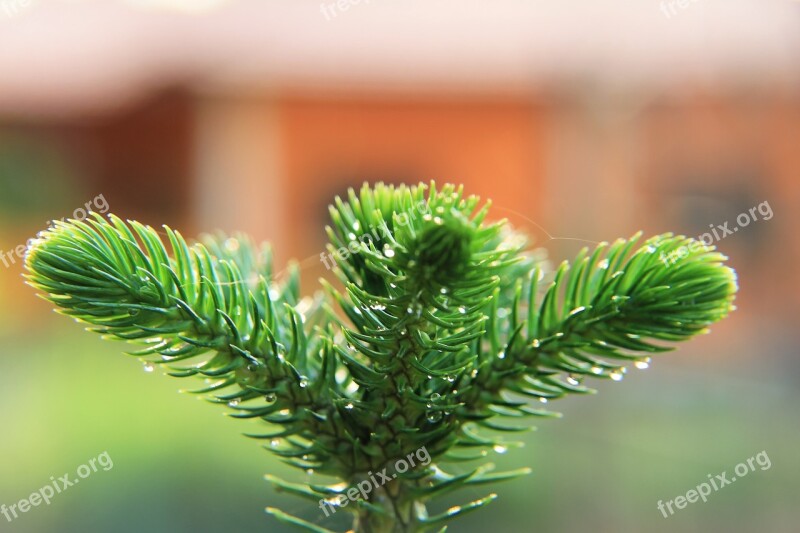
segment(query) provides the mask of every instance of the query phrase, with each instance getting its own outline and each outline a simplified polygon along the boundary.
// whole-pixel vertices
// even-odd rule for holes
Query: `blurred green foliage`
[[[636,371],[620,383],[603,383],[594,402],[568,398],[559,403],[565,422],[542,421],[536,434],[527,436],[525,449],[492,458],[503,469],[535,464],[533,475],[497,487],[500,496],[492,513],[478,513],[452,524],[453,532],[526,531],[535,523],[538,530],[558,533],[586,529],[597,531],[678,531],[795,532],[800,456],[795,450],[800,434],[796,408],[800,397],[790,375],[773,364],[722,372],[714,365],[697,365],[707,339],[703,339],[659,367],[658,372]],[[276,492],[259,474],[273,473],[291,479],[300,477],[259,447],[259,443],[236,435],[250,429],[245,423],[224,418],[222,406],[197,409],[194,396],[176,397],[174,380],[145,372],[136,358],[119,356],[123,343],[109,344],[48,313],[36,325],[0,333],[0,400],[4,408],[0,444],[0,503],[12,504],[49,482],[49,477],[63,475],[106,450],[113,459],[114,469],[99,472],[52,500],[51,505],[34,508],[10,524],[0,515],[1,530],[21,533],[106,531],[167,533],[264,530],[289,531],[263,515],[265,505],[278,506],[313,522],[324,516],[301,501]],[[658,499],[671,499],[705,480],[707,475],[727,470],[763,449],[768,452],[773,468],[757,471],[665,520],[656,508]]]

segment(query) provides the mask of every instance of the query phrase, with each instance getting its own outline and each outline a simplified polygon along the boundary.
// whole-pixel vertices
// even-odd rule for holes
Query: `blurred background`
[[[597,397],[566,399],[554,407],[566,415],[523,437],[525,447],[491,458],[500,467],[533,466],[532,476],[489,489],[457,494],[444,507],[497,491],[501,498],[485,510],[454,523],[452,531],[708,531],[797,531],[800,406],[797,319],[800,301],[800,88],[800,2],[784,0],[621,1],[458,0],[251,0],[0,0],[0,503],[12,504],[106,450],[115,464],[10,523],[0,515],[0,530],[19,532],[113,532],[284,531],[263,509],[273,505],[327,527],[343,526],[341,517],[326,521],[319,509],[275,492],[261,477],[267,472],[301,479],[239,433],[254,429],[175,389],[192,385],[143,370],[140,362],[55,313],[22,282],[20,247],[50,220],[69,217],[85,206],[158,225],[166,223],[190,236],[219,229],[244,231],[274,244],[278,266],[299,259],[307,293],[328,273],[319,260],[330,199],[367,180],[406,183],[434,180],[464,184],[466,191],[493,200],[493,215],[526,230],[554,261],[570,258],[583,246],[632,234],[672,231],[696,237],[728,222],[739,230],[715,242],[738,272],[741,289],[734,315],[679,351],[656,359],[650,370],[630,372],[621,383],[599,383]],[[666,519],[655,507],[764,450],[773,463]]]

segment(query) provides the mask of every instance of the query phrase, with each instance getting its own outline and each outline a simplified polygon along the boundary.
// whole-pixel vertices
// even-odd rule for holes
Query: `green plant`
[[[565,262],[547,277],[524,238],[503,222],[487,223],[488,205],[454,187],[375,185],[336,199],[331,209],[330,247],[344,291],[324,282],[325,292],[301,299],[296,266],[283,279],[276,281],[268,248],[257,249],[245,237],[208,236],[193,245],[165,226],[169,251],[155,229],[114,217],[55,223],[32,244],[26,259],[29,281],[64,313],[89,324],[101,335],[146,344],[137,354],[151,364],[164,364],[176,377],[201,376],[212,382],[199,392],[231,407],[236,417],[263,419],[273,431],[253,437],[267,440],[269,449],[292,465],[336,478],[340,483],[326,486],[270,480],[279,488],[314,501],[349,503],[345,510],[355,513],[353,530],[366,532],[442,530],[448,520],[491,502],[493,495],[435,516],[427,515],[426,503],[455,489],[513,478],[526,472],[492,473],[480,466],[458,476],[439,468],[453,461],[480,460],[488,449],[507,445],[498,435],[520,428],[497,423],[497,419],[554,416],[531,405],[590,390],[582,385],[583,377],[620,379],[631,360],[644,367],[652,354],[669,350],[668,344],[703,332],[730,311],[736,290],[735,273],[723,264],[724,256],[685,237],[666,234],[640,243],[640,235],[581,251],[571,265]],[[378,486],[374,475],[422,448],[433,462],[415,467]],[[271,508],[277,519],[315,531],[326,530]],[[343,495],[361,484],[372,484],[368,498],[350,502]],[[659,259],[685,245],[690,252],[678,262],[668,266]]]

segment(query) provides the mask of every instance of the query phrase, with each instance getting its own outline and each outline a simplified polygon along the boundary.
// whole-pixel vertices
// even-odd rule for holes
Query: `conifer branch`
[[[674,343],[704,332],[733,309],[736,280],[723,255],[682,236],[667,234],[645,241],[638,235],[584,251],[549,275],[522,235],[503,222],[487,223],[489,205],[453,186],[394,187],[378,184],[336,199],[331,207],[330,252],[342,289],[323,281],[324,292],[302,298],[296,265],[285,278],[275,279],[269,248],[257,248],[244,236],[213,235],[191,244],[166,226],[163,237],[153,228],[114,217],[55,223],[33,243],[26,258],[27,280],[63,313],[90,325],[95,332],[142,346],[134,354],[152,365],[164,365],[173,377],[201,377],[208,382],[197,392],[230,407],[235,417],[262,419],[270,431],[252,437],[268,441],[267,449],[297,468],[333,476],[343,484],[296,484],[269,477],[276,488],[334,508],[341,499],[413,453],[424,449],[430,460],[398,473],[347,508],[358,531],[439,531],[450,520],[494,501],[493,495],[430,517],[425,504],[459,488],[494,483],[526,474],[527,470],[493,473],[484,465],[455,476],[439,468],[449,463],[481,459],[488,449],[508,446],[496,432],[524,429],[519,419],[555,415],[532,404],[592,390],[582,384],[584,377],[621,379],[629,362],[644,368],[652,355],[671,350]],[[327,531],[323,527],[269,508],[275,519],[312,531]],[[691,251],[679,263],[667,264],[660,259],[685,246]],[[517,425],[496,422],[511,417]]]

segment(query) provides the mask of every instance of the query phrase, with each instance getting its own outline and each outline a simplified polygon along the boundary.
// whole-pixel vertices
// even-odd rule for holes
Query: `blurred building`
[[[656,2],[634,6],[620,1],[575,9],[577,2],[424,3],[420,1],[349,4],[346,10],[312,2],[51,1],[31,3],[0,19],[0,242],[6,251],[28,238],[50,218],[59,218],[101,193],[117,214],[181,228],[187,235],[216,229],[243,230],[274,243],[279,261],[300,258],[310,281],[323,272],[319,260],[330,198],[366,180],[411,183],[432,180],[463,183],[467,191],[494,200],[494,214],[527,229],[557,257],[569,257],[582,245],[635,232],[677,231],[696,237],[767,201],[772,213],[717,242],[739,271],[748,310],[797,311],[800,277],[791,266],[800,259],[798,228],[800,120],[798,3],[758,4],[743,2],[722,5],[708,1],[666,14]],[[3,292],[20,290],[16,278],[3,277]]]

